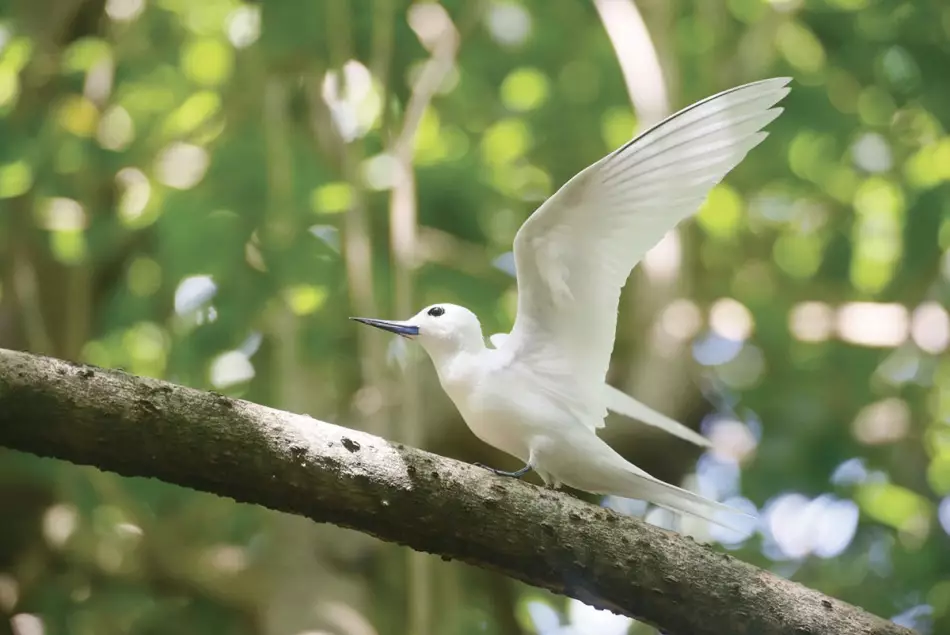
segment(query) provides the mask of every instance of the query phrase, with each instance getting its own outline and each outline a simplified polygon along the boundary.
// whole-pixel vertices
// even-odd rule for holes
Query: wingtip
[[[738,89],[752,88],[763,94],[773,92],[778,95],[776,102],[781,100],[791,92],[792,88],[789,84],[793,81],[793,77],[775,77],[756,81],[743,85]]]
[[[781,80],[777,79],[773,80],[766,80],[758,84],[759,90],[763,97],[768,94],[773,105],[779,103],[789,95],[792,89],[788,84],[789,78],[781,78]]]
[[[792,82],[794,78],[790,76],[778,76],[780,77],[775,77],[763,79],[752,83],[770,84],[774,84],[780,86],[787,86]]]
[[[688,441],[699,447],[707,449],[711,449],[713,446],[712,441],[697,432],[690,431],[694,434],[684,435],[680,436],[681,439]]]

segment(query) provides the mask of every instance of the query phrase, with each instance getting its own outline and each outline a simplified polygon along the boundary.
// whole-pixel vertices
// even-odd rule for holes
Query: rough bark
[[[673,635],[908,635],[911,631],[667,531],[557,493],[514,480],[495,477],[482,469],[317,420],[151,379],[0,349],[0,446],[89,465],[126,475],[152,478],[362,531],[378,538],[494,570],[533,585],[648,622]]]

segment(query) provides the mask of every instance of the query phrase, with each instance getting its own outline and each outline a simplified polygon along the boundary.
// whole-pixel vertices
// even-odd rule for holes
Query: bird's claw
[[[519,478],[521,477],[532,469],[530,465],[526,465],[522,468],[516,471],[512,472],[497,469],[477,462],[473,464],[477,467],[483,468],[492,472],[496,475],[515,478]]]

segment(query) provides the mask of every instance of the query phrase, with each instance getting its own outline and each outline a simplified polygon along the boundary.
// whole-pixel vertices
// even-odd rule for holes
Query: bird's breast
[[[546,424],[554,413],[554,405],[546,402],[543,396],[532,390],[509,369],[498,369],[485,373],[475,381],[443,380],[443,387],[454,403],[468,426],[481,441],[527,462],[532,439],[544,433]]]

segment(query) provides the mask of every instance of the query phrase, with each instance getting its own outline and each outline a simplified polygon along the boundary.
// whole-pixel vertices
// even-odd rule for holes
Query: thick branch
[[[382,539],[498,571],[517,579],[652,623],[671,635],[909,635],[908,630],[671,533],[560,494],[514,480],[498,478],[472,466],[313,419],[154,380],[0,349],[0,445],[133,476],[149,477],[355,529]]]

